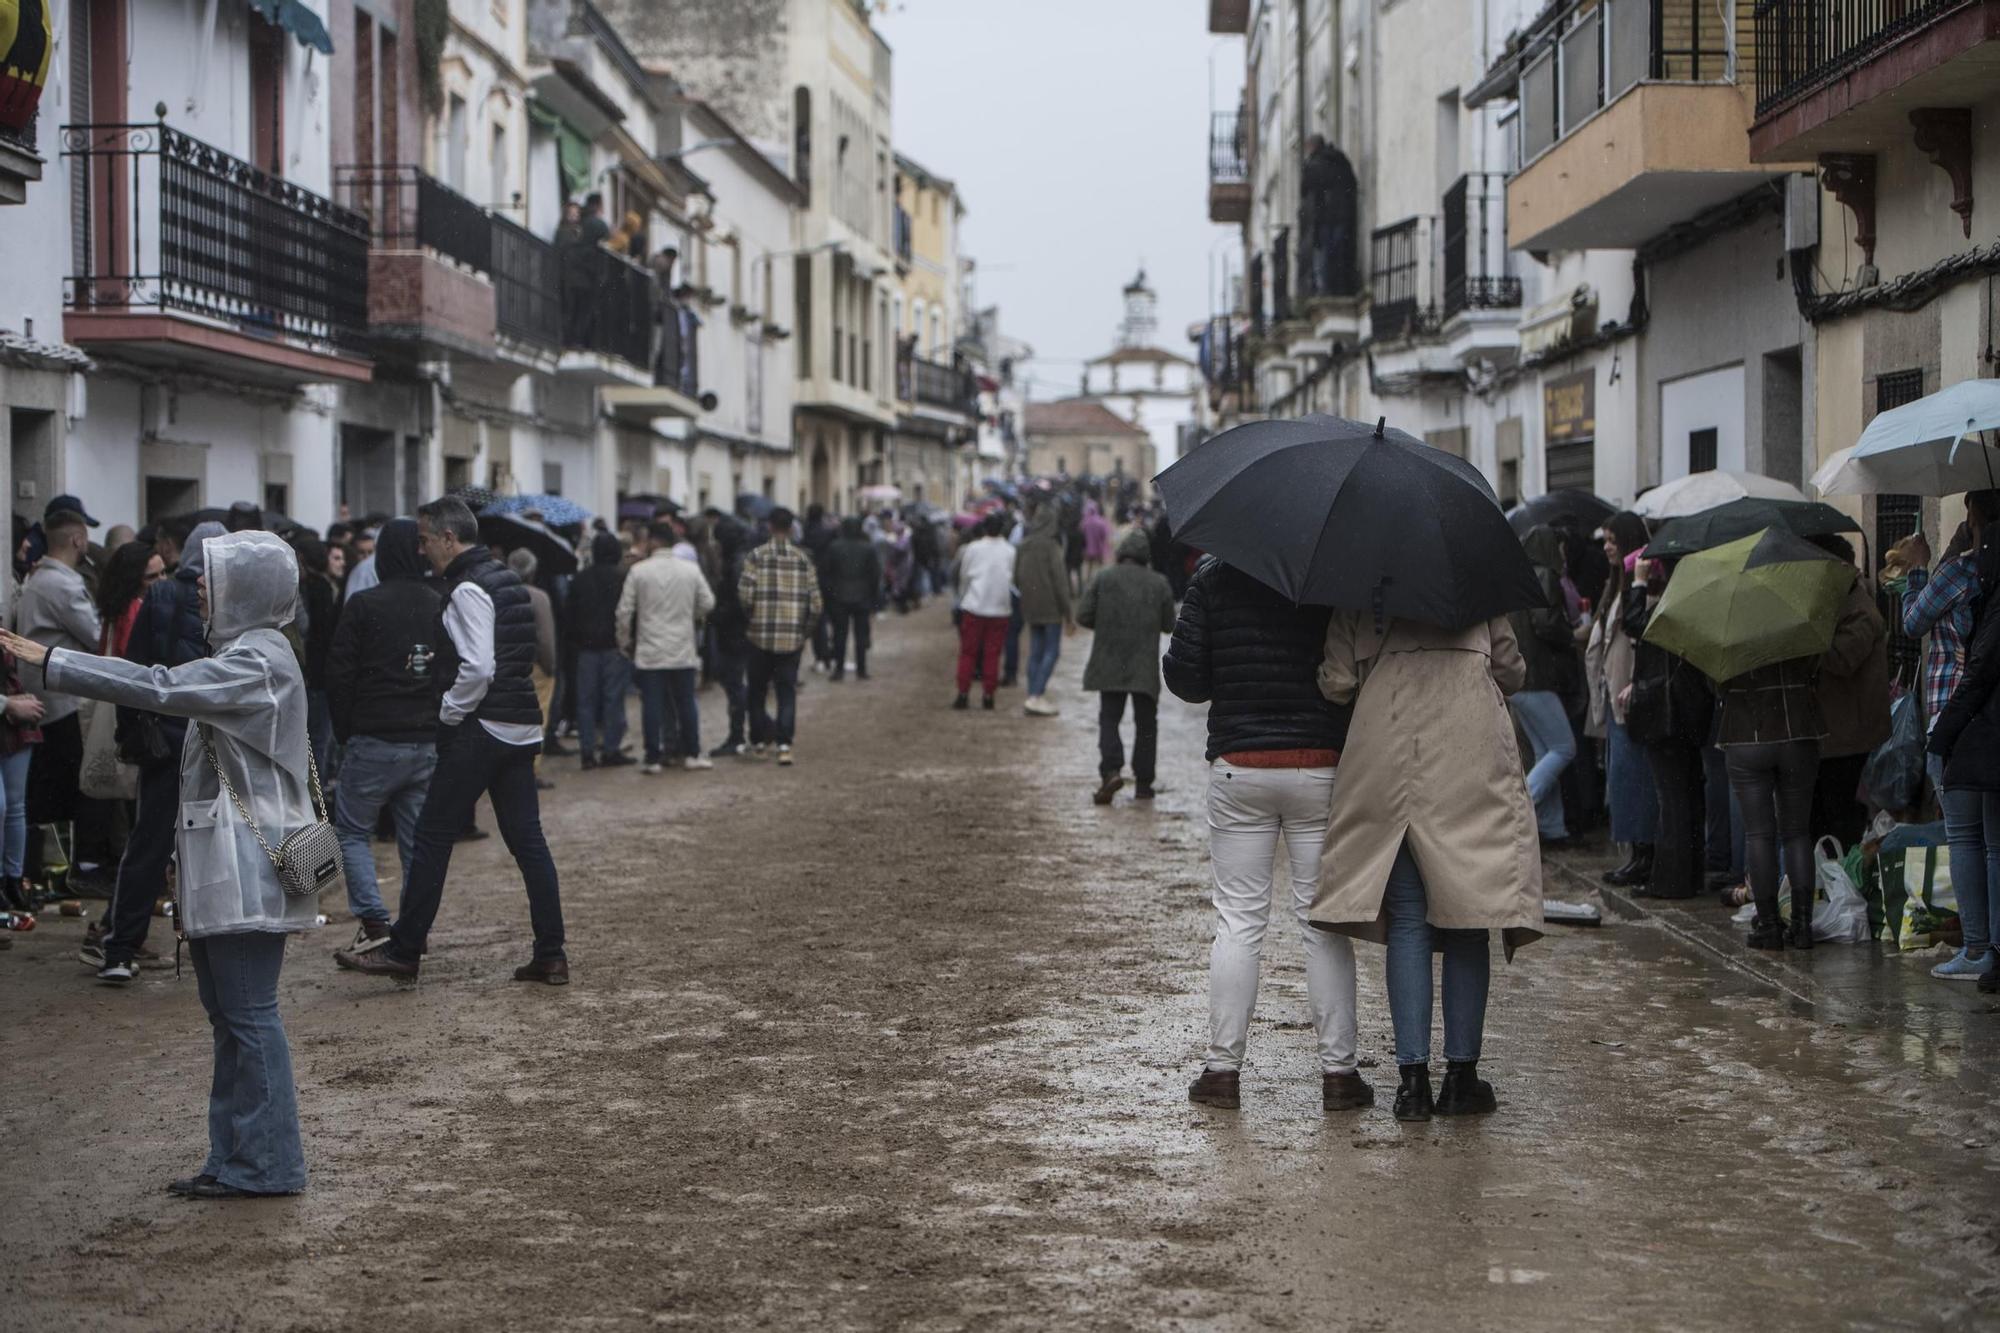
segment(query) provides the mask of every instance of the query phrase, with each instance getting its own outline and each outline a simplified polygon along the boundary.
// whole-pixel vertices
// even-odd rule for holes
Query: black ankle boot
[[[1628,883],[1633,886],[1649,884],[1652,875],[1655,859],[1655,845],[1648,843],[1635,844],[1635,861]]]
[[[1746,943],[1750,949],[1769,951],[1781,951],[1785,946],[1785,925],[1774,910],[1766,911],[1760,908],[1752,923]]]
[[[1638,845],[1634,844],[1626,861],[1618,867],[1602,872],[1599,878],[1603,884],[1614,886],[1625,886],[1632,882],[1631,876],[1638,862]]]
[[[1427,1063],[1398,1065],[1401,1081],[1393,1106],[1393,1114],[1397,1120],[1407,1122],[1426,1122],[1431,1119],[1435,1108]]]
[[[1498,1107],[1491,1085],[1477,1077],[1477,1061],[1450,1061],[1435,1101],[1435,1113],[1440,1116],[1490,1114]]]
[[[0,905],[9,910],[24,912],[32,910],[23,879],[18,876],[8,876],[0,879]]]
[[[1785,943],[1788,948],[1796,950],[1811,950],[1814,946],[1812,927],[1812,905],[1810,900],[1802,907],[1794,900],[1792,918],[1788,925]]]

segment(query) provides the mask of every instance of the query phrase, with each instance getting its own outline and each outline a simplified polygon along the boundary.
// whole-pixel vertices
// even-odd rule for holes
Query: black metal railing
[[[1729,28],[1710,0],[1574,0],[1547,18],[1518,54],[1520,115],[1516,119],[1516,161],[1523,167],[1642,81],[1727,82],[1733,75]]]
[[[652,271],[596,244],[576,243],[558,252],[562,277],[563,348],[615,355],[638,367],[652,366],[652,331],[656,315],[658,287]]]
[[[561,346],[563,331],[561,268],[557,248],[497,213],[488,215],[491,273],[495,296],[496,328],[503,336],[553,352]]]
[[[1371,233],[1370,308],[1371,337],[1377,341],[1390,341],[1435,328],[1438,322],[1436,295],[1434,244],[1436,219],[1419,215]]]
[[[353,164],[335,167],[335,194],[341,203],[368,221],[372,243],[377,249],[399,251],[424,250],[476,272],[490,274],[492,267],[492,229],[487,211],[411,164],[362,165]]]
[[[1291,246],[1289,228],[1281,228],[1274,234],[1271,256],[1271,316],[1274,323],[1281,324],[1290,320],[1292,311],[1290,281]]]
[[[906,264],[911,262],[913,255],[913,222],[912,215],[899,205],[894,208],[892,223],[892,235],[894,251],[898,259]]]
[[[317,347],[365,350],[367,330],[368,223],[350,210],[159,122],[147,124],[76,124],[63,128],[63,150],[73,181],[73,267],[65,282],[65,305],[76,311],[145,308],[182,311],[235,324],[247,332],[286,338]]]
[[[905,400],[973,416],[977,415],[977,380],[970,371],[962,366],[933,361],[906,352],[898,356],[897,379],[899,395]]]
[[[1248,121],[1240,110],[1212,112],[1209,146],[1209,176],[1211,184],[1248,184],[1249,166],[1247,146]]]
[[[1252,256],[1247,269],[1246,288],[1252,336],[1262,337],[1266,327],[1265,310],[1265,256],[1261,251]]]
[[[1753,14],[1757,57],[1757,115],[1764,115],[1813,88],[1864,63],[1896,41],[1977,0],[1758,0]]]
[[[1447,318],[1466,309],[1506,309],[1520,306],[1522,297],[1520,279],[1506,273],[1504,177],[1497,173],[1464,174],[1447,190],[1442,203],[1443,257],[1442,315]]]

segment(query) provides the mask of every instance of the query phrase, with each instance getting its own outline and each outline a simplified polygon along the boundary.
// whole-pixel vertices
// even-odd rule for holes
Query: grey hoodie
[[[66,650],[52,652],[46,669],[53,687],[77,695],[194,720],[181,751],[181,809],[177,820],[178,890],[181,929],[191,938],[248,931],[299,931],[315,925],[317,899],[286,897],[270,859],[218,781],[215,764],[219,764],[271,848],[318,818],[309,795],[304,682],[296,657],[282,630],[297,615],[299,576],[295,554],[285,542],[269,532],[246,531],[208,539],[200,545],[209,591],[208,636],[214,655],[176,667],[148,666]],[[204,737],[216,756],[211,764]]]

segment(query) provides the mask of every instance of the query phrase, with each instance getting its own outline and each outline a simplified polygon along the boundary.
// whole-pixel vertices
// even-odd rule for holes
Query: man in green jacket
[[[1048,497],[1029,517],[1026,535],[1019,547],[1015,571],[1015,585],[1019,592],[1021,615],[1030,635],[1024,712],[1032,716],[1055,717],[1060,710],[1044,697],[1060,655],[1062,634],[1074,628],[1071,597],[1056,500]]]
[[[1150,567],[1150,542],[1143,530],[1133,530],[1118,544],[1116,565],[1096,575],[1085,590],[1076,614],[1077,622],[1095,632],[1083,680],[1084,690],[1100,692],[1100,784],[1092,798],[1097,805],[1108,805],[1124,783],[1125,757],[1120,730],[1129,697],[1136,726],[1131,762],[1138,800],[1150,800],[1154,793],[1158,697],[1161,687],[1159,636],[1174,631],[1177,610],[1168,580]]]

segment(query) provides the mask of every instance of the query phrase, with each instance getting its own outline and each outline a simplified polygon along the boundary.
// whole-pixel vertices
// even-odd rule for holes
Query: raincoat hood
[[[1531,563],[1558,574],[1562,572],[1564,563],[1563,546],[1560,536],[1551,528],[1546,526],[1535,526],[1522,539],[1522,544]]]
[[[246,531],[208,539],[202,546],[210,605],[209,635],[212,645],[225,645],[249,631],[262,628],[278,630],[297,618],[300,576],[297,558],[289,545],[271,532]]]
[[[204,521],[191,530],[187,542],[183,545],[182,558],[176,570],[176,578],[192,582],[204,574],[206,569],[206,558],[203,545],[208,539],[226,536],[225,526],[216,521]]]
[[[418,524],[410,518],[395,518],[384,524],[377,535],[374,555],[378,578],[384,582],[394,579],[421,579],[429,570],[420,553]]]
[[[618,538],[613,534],[606,532],[600,532],[593,537],[591,547],[591,559],[593,566],[617,567],[622,561],[623,548]]]
[[[1150,541],[1144,531],[1136,529],[1127,534],[1119,543],[1116,551],[1117,559],[1135,561],[1141,564],[1150,565]]]

